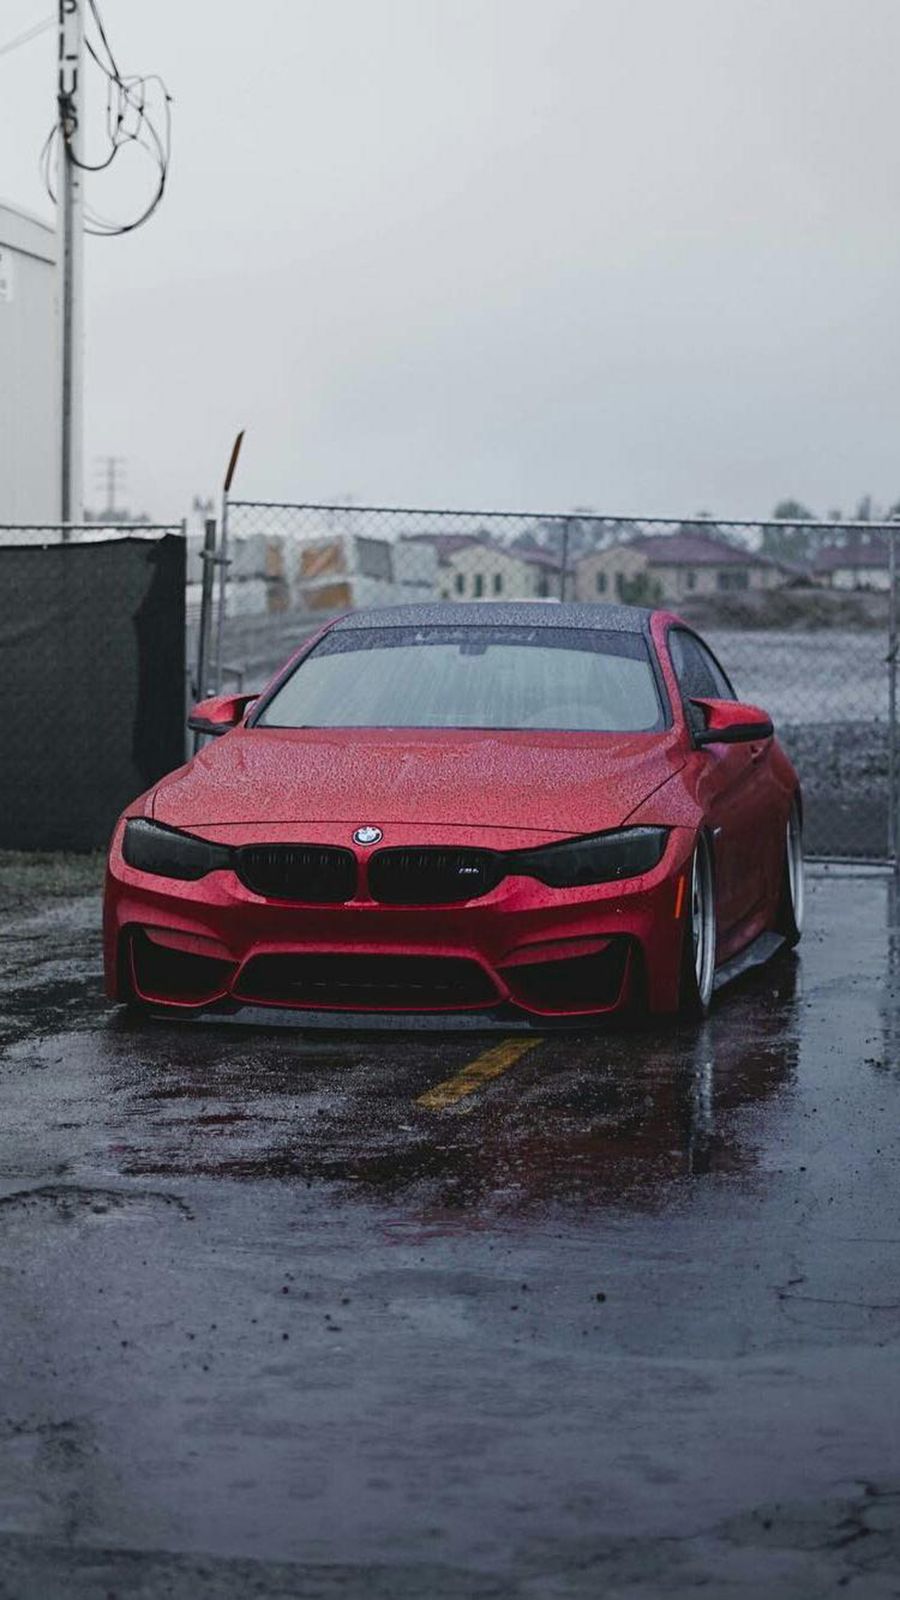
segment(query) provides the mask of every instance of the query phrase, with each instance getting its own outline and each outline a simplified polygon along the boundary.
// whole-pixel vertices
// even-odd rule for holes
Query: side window
[[[736,695],[727,677],[709,650],[696,636],[681,629],[672,629],[669,634],[669,645],[673,666],[682,694],[686,698],[696,697],[735,700]]]
[[[736,701],[738,697],[729,678],[709,648],[700,641],[695,639],[696,646],[707,665],[716,684],[716,697],[722,699]]]

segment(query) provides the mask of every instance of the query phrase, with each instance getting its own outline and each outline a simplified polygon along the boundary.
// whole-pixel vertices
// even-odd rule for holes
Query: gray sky
[[[88,242],[87,456],[126,455],[133,508],[180,516],[194,493],[215,490],[237,426],[249,429],[237,490],[251,498],[324,499],[349,493],[368,503],[559,509],[587,504],[607,512],[756,514],[790,492],[825,512],[870,491],[882,502],[900,498],[900,145],[897,108],[898,0],[257,0],[243,7],[204,0],[100,0],[122,70],[163,73],[175,101],[171,189],[157,218],[132,237]],[[53,114],[54,34],[0,59],[0,197],[46,214],[36,159]],[[0,43],[55,9],[54,0],[1,0]],[[147,186],[124,171],[90,188],[98,210],[126,205]]]

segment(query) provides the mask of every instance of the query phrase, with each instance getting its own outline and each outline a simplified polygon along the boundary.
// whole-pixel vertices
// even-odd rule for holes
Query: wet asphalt
[[[101,1001],[95,894],[8,897],[0,935],[0,1589],[2,1600],[417,1597],[743,1597],[875,1600],[900,1595],[900,917],[889,879],[818,872],[809,883],[809,926],[798,959],[785,953],[720,995],[710,1022],[535,1036],[509,1030],[287,1027],[130,1021]]]

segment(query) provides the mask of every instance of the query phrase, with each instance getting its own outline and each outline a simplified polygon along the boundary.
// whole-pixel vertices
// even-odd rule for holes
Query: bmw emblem
[[[383,835],[382,830],[373,826],[364,826],[357,829],[353,835],[353,841],[358,844],[365,846],[377,844],[382,839]]]

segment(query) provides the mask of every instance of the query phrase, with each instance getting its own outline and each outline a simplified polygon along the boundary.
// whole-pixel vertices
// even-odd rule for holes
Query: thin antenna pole
[[[78,163],[82,157],[83,46],[84,42],[82,0],[59,0],[59,31],[57,97],[60,132],[58,226],[58,271],[60,279],[60,334],[61,520],[66,524],[82,522],[83,516],[83,175]]]
[[[116,456],[99,457],[97,478],[104,491],[105,501],[102,514],[107,521],[126,520],[119,503],[119,495],[125,476],[125,458]]]
[[[227,604],[229,555],[228,500],[244,437],[243,428],[235,438],[225,475],[222,494],[218,562],[219,574],[218,614],[216,632],[216,688],[219,693],[222,689],[224,665],[223,656],[223,633]]]

